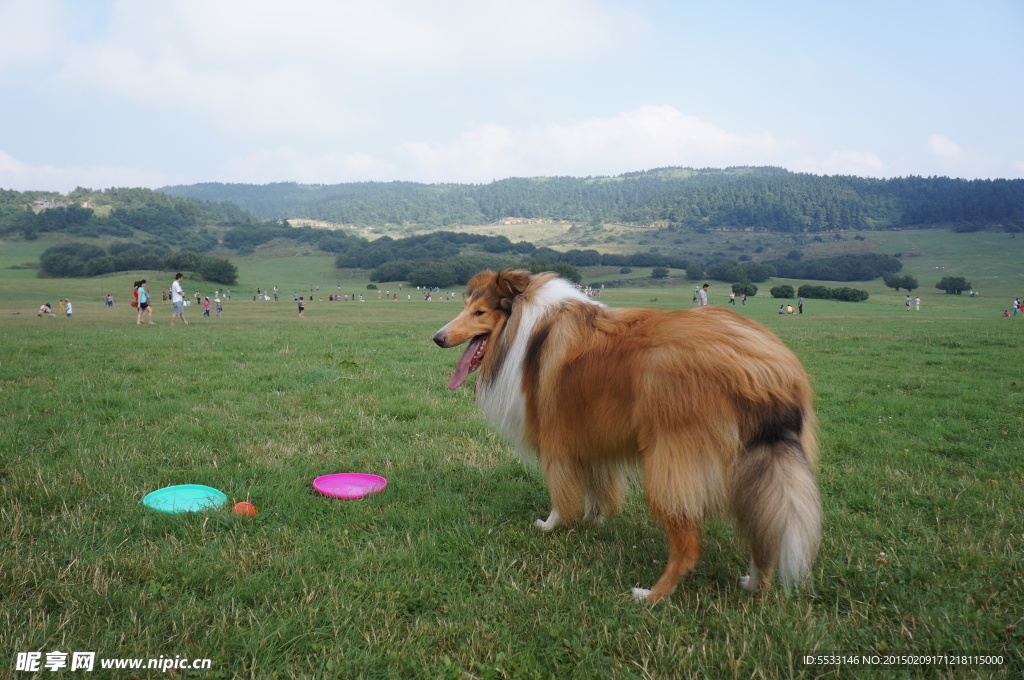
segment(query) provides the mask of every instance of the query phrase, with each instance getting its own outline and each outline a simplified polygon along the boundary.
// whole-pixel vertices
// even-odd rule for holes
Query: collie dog
[[[445,349],[467,343],[447,386],[454,391],[477,369],[476,398],[486,417],[524,453],[536,456],[548,487],[552,509],[547,519],[534,522],[544,531],[579,520],[602,521],[623,506],[628,468],[641,465],[646,504],[668,534],[669,554],[665,570],[652,589],[633,588],[634,599],[656,603],[668,597],[698,560],[704,518],[710,513],[732,514],[752,552],[749,573],[739,581],[746,590],[766,589],[776,570],[785,586],[796,587],[808,580],[820,539],[821,508],[815,477],[817,450],[811,388],[800,362],[775,335],[759,324],[722,307],[710,306],[674,311],[608,307],[593,301],[556,275],[507,271],[479,273],[468,283],[463,311],[434,335],[433,342]]]

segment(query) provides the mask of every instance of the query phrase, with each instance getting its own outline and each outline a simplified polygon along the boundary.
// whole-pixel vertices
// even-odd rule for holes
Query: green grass
[[[808,302],[803,316],[778,316],[775,302],[762,294],[737,310],[767,324],[802,358],[814,383],[821,426],[824,538],[815,569],[815,593],[750,595],[737,587],[748,557],[727,521],[710,521],[701,562],[668,603],[653,609],[630,601],[631,587],[652,585],[665,565],[666,543],[635,491],[624,513],[601,527],[580,527],[541,535],[530,524],[549,510],[543,480],[482,422],[469,389],[445,390],[457,353],[436,348],[429,338],[460,307],[458,302],[381,302],[362,280],[332,271],[329,256],[238,261],[242,279],[220,320],[189,309],[190,327],[170,326],[170,306],[157,303],[156,326],[136,326],[126,300],[133,274],[94,280],[35,279],[33,270],[0,268],[0,615],[0,671],[22,651],[97,651],[101,657],[211,657],[212,669],[137,677],[258,678],[373,677],[478,678],[1020,677],[1023,672],[1024,376],[1017,366],[1024,320],[997,318],[994,298],[927,294],[922,312],[906,313],[900,295],[877,287],[866,303]],[[1002,654],[1000,668],[804,668],[800,655],[825,652]],[[207,484],[259,508],[254,519],[237,518],[224,509],[184,516],[162,516],[140,506],[147,492],[178,482]],[[360,470],[387,476],[389,488],[360,502],[317,496],[309,485],[316,475]],[[691,287],[685,286],[606,290],[604,302],[614,305],[689,307]],[[319,282],[324,299],[341,282],[368,302],[312,303],[298,320],[290,293]],[[45,295],[76,300],[74,318],[37,318],[34,312]],[[0,267],[32,261],[32,248],[2,245]],[[251,302],[255,288],[277,285],[285,295],[278,304]],[[103,308],[98,295],[109,285],[119,296],[114,311]],[[145,273],[155,291],[170,283],[170,273]],[[712,301],[722,303],[724,286],[712,285]]]

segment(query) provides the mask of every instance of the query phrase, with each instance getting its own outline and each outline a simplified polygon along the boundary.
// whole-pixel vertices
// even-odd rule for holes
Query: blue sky
[[[836,2],[781,0],[774,2],[662,0],[372,0],[0,0],[0,188],[54,190],[223,182],[264,183],[282,181],[326,184],[365,180],[482,183],[511,176],[610,175],[665,166],[775,165],[802,172],[880,177],[941,175],[969,178],[1024,178],[1024,3],[1019,0]]]

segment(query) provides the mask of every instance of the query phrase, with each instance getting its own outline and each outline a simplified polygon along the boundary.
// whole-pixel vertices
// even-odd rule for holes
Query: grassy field
[[[99,671],[95,677],[338,678],[786,678],[790,677],[1017,678],[1024,674],[1024,400],[1018,359],[1024,320],[997,316],[1016,293],[1017,269],[992,270],[992,293],[976,299],[928,291],[921,312],[905,312],[901,294],[871,282],[872,298],[863,304],[809,301],[803,316],[779,316],[767,291],[736,310],[768,325],[803,359],[816,389],[822,448],[820,479],[826,523],[812,593],[748,595],[737,584],[749,557],[727,521],[709,521],[702,562],[667,603],[654,609],[630,601],[630,588],[651,585],[662,572],[667,546],[636,490],[623,514],[604,525],[539,534],[530,524],[549,510],[543,481],[481,420],[469,389],[444,389],[458,352],[438,350],[429,338],[460,306],[458,302],[380,301],[363,280],[331,269],[332,257],[316,256],[238,261],[242,279],[220,320],[188,310],[193,326],[169,326],[170,306],[156,303],[156,326],[137,326],[127,301],[133,274],[85,280],[36,279],[33,269],[9,269],[36,260],[42,244],[0,244],[0,637],[0,675],[7,675],[20,652],[95,652],[102,658],[211,659],[206,671]],[[235,517],[226,508],[189,515],[164,516],[143,508],[141,498],[154,489],[182,483],[206,484],[259,508],[255,519]],[[807,654],[886,655],[897,653],[1002,656],[1002,665],[810,667],[801,660]],[[378,473],[390,479],[386,491],[359,501],[330,500],[311,491],[315,476],[344,471]],[[691,285],[606,290],[605,303],[673,308],[690,306]],[[62,296],[76,301],[73,318],[37,318],[37,305]],[[300,320],[290,299],[293,289],[308,296],[308,285],[322,286]],[[280,286],[281,303],[251,302],[256,287]],[[367,302],[326,302],[339,285]],[[144,272],[155,292],[170,284],[171,273]],[[113,311],[99,301],[106,289],[117,296]],[[922,272],[936,265],[926,251],[918,259]],[[712,302],[724,303],[723,286],[712,285]]]

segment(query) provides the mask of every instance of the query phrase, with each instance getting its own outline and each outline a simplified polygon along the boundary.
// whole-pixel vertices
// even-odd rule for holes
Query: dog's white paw
[[[651,594],[651,590],[642,588],[632,588],[632,597],[634,602],[639,602],[646,601]]]
[[[560,524],[560,516],[556,510],[552,510],[547,520],[543,520],[539,519],[535,520],[534,525],[545,532],[549,532],[555,528]]]
[[[759,572],[752,560],[749,567],[749,573],[741,578],[739,582],[741,588],[749,592],[753,592],[757,590],[759,585]]]

